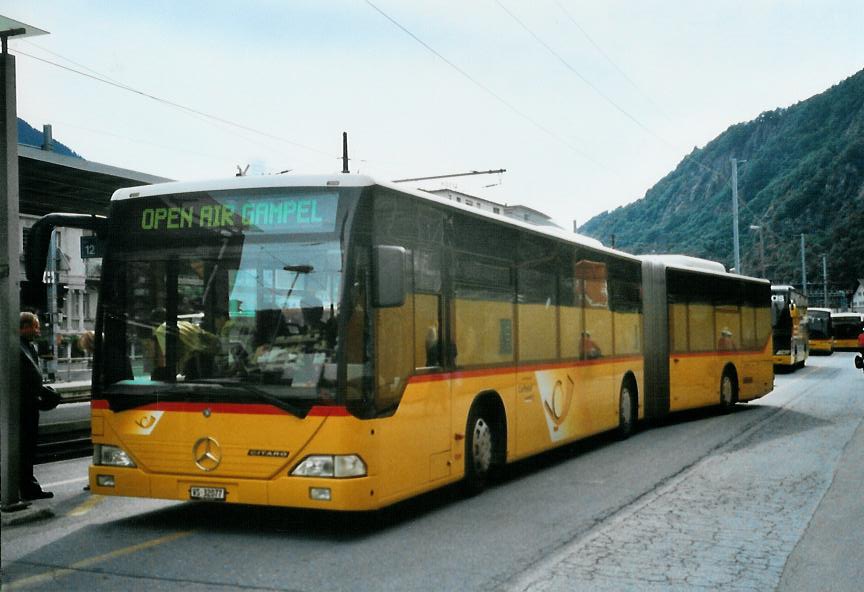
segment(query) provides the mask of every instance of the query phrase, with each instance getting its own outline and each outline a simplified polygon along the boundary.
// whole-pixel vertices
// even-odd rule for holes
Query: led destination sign
[[[142,209],[139,217],[140,231],[181,231],[185,229],[214,228],[227,227],[270,231],[307,232],[329,232],[335,229],[338,200],[337,194],[268,197],[240,199],[213,199],[209,197],[198,202],[190,202],[172,207],[149,207]]]

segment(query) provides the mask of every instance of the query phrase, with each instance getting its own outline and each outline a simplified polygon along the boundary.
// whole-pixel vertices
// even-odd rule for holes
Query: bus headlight
[[[136,467],[136,465],[129,455],[125,451],[118,447],[109,445],[97,444],[94,447],[93,465],[102,466]]]
[[[365,463],[358,455],[313,455],[305,457],[290,474],[294,476],[315,477],[344,478],[359,477],[366,476],[367,470]]]

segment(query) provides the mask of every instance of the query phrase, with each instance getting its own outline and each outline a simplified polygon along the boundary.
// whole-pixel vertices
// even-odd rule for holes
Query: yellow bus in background
[[[676,410],[748,401],[772,390],[769,283],[727,274],[721,265],[686,259],[640,259],[571,233],[546,229],[360,175],[238,177],[223,181],[167,184],[119,190],[113,195],[109,217],[94,228],[105,241],[93,384],[91,492],[99,494],[342,510],[372,510],[460,480],[469,492],[481,491],[495,468],[597,433],[613,430],[626,437],[640,419],[660,418]],[[28,276],[42,277],[28,265]]]
[[[812,354],[832,355],[834,348],[834,341],[831,309],[827,308],[823,308],[809,307],[807,313],[806,322],[808,331],[809,351]]]
[[[773,344],[774,351],[773,360],[775,367],[787,369],[795,369],[803,367],[809,354],[809,344],[806,320],[808,305],[807,297],[795,287],[788,285],[776,285],[771,287]]]
[[[846,312],[844,313],[833,313],[831,317],[834,339],[834,348],[839,351],[858,351],[858,335],[864,331],[864,316],[860,313]]]

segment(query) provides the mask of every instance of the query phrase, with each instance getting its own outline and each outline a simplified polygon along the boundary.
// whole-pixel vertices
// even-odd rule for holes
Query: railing
[[[71,382],[90,381],[92,370],[92,357],[62,357],[57,360],[56,369],[53,382],[59,384],[66,382]]]

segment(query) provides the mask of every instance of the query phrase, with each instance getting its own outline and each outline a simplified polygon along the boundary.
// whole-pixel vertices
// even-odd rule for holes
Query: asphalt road
[[[349,515],[241,506],[183,503],[91,496],[83,490],[88,458],[38,466],[38,478],[57,493],[56,499],[38,503],[54,510],[54,518],[17,526],[4,526],[2,533],[2,579],[5,590],[323,590],[666,590],[670,589],[753,590],[797,589],[808,562],[822,563],[824,590],[860,590],[860,581],[851,570],[830,569],[830,561],[841,563],[864,546],[864,524],[857,500],[837,485],[849,465],[854,442],[864,451],[864,437],[854,438],[864,419],[864,375],[852,367],[852,354],[810,359],[805,370],[777,377],[774,393],[724,416],[712,411],[681,415],[662,426],[644,430],[623,443],[601,437],[514,465],[502,481],[477,498],[461,499],[452,487],[371,515]],[[862,522],[841,522],[848,544],[835,552],[819,544],[819,537],[830,536],[836,506]]]

